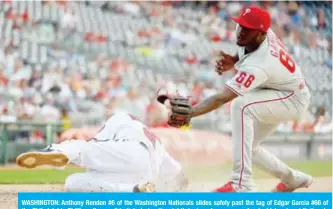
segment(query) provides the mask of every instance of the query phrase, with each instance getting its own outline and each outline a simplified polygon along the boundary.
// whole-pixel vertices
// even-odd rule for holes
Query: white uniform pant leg
[[[68,163],[72,163],[76,165],[84,167],[82,164],[82,153],[84,153],[87,148],[88,143],[84,140],[68,140],[57,144],[52,144],[52,149],[60,151],[64,153],[68,157],[69,161]]]
[[[295,176],[294,175],[294,170],[290,168],[290,167],[260,145],[265,139],[268,136],[272,133],[273,133],[277,126],[278,125],[272,124],[270,124],[256,123],[254,127],[254,132],[253,155],[253,164],[254,164],[264,171],[275,177],[284,181],[288,181],[288,179],[293,180]]]
[[[145,147],[135,140],[129,141],[121,141],[97,142],[91,141],[88,146],[87,150],[82,155],[82,160],[86,167],[92,170],[101,172],[106,173],[115,173],[122,174],[122,176],[129,176],[125,178],[135,180],[139,180],[139,177],[146,179],[150,179],[152,176],[152,160],[149,151]],[[121,179],[125,177],[119,177]]]
[[[86,188],[85,187],[92,184],[89,182],[93,182],[97,185],[110,185],[102,188],[112,191],[120,191],[125,189],[113,189],[121,184],[127,184],[131,187],[136,184],[143,182],[150,181],[153,175],[151,156],[147,149],[137,141],[119,141],[97,142],[93,141],[87,142],[78,140],[75,140],[53,145],[54,149],[64,152],[68,157],[71,162],[82,167],[87,168],[87,172],[83,174],[80,174],[68,177],[66,189],[70,191],[70,187],[76,184],[71,182],[77,182],[84,181],[88,182],[79,188],[90,190],[90,186]],[[99,178],[96,178],[96,173],[100,173]],[[73,187],[76,189],[77,186]]]
[[[234,161],[233,166],[232,179],[235,188],[238,188],[246,190],[252,190],[253,186],[254,186],[252,178],[252,155],[253,151],[252,148],[254,141],[254,124],[258,122],[268,124],[277,124],[284,121],[292,120],[298,117],[299,113],[297,108],[295,107],[293,99],[294,93],[283,92],[272,90],[259,90],[234,99],[231,106],[232,122],[232,139],[233,157]]]
[[[57,144],[52,144],[53,149],[61,151],[65,153],[69,159],[69,162],[83,167],[92,170],[102,172],[107,172],[130,173],[150,173],[147,171],[151,171],[151,158],[149,153],[144,146],[142,146],[138,141],[112,142],[114,141],[106,142],[96,142],[92,141],[88,142],[81,140],[72,140]]]
[[[114,178],[113,179],[112,175],[92,171],[83,173],[78,173],[70,175],[66,180],[64,188],[65,188],[65,191],[70,192],[133,192],[133,189],[136,184],[134,183],[125,183],[113,182]]]

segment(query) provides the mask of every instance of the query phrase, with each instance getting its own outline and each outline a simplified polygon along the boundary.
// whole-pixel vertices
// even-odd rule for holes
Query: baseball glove
[[[157,98],[158,101],[164,105],[165,105],[166,100],[169,100],[171,113],[168,120],[168,125],[175,127],[179,127],[186,126],[190,125],[190,121],[192,116],[192,107],[191,103],[189,99],[178,95],[172,96],[174,95],[159,95]]]

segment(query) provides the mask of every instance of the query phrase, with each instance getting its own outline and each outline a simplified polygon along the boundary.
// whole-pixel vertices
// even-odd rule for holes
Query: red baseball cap
[[[264,9],[261,8],[257,6],[250,6],[246,8],[245,8],[239,17],[233,17],[231,18],[241,26],[252,29],[255,29],[266,32],[270,28],[271,20],[270,14]]]

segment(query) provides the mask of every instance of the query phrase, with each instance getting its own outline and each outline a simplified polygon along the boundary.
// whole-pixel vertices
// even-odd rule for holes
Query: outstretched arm
[[[257,67],[243,65],[237,72],[233,77],[233,78],[227,81],[222,92],[215,95],[203,101],[197,105],[193,107],[192,112],[192,117],[200,116],[218,108],[224,104],[234,99],[239,95],[241,96],[248,92],[252,91],[264,83],[269,78],[265,71]]]
[[[226,87],[224,87],[223,91],[220,93],[214,95],[206,99],[193,107],[192,111],[192,117],[196,117],[207,113],[212,111],[218,108],[224,104],[232,100],[238,96],[237,94],[236,94],[228,88]]]

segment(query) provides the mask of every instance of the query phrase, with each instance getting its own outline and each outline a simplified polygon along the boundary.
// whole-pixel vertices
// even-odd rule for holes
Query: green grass
[[[65,182],[66,177],[73,173],[84,172],[84,169],[75,167],[70,167],[63,170],[48,169],[42,168],[44,169],[0,169],[0,184],[61,184]],[[185,171],[189,178],[192,182],[203,181],[211,182],[216,181],[222,178],[226,179],[230,177],[231,173],[231,164],[226,165],[210,166],[185,166]],[[320,161],[316,162],[313,161],[309,162],[291,162],[287,164],[294,168],[310,174],[315,177],[324,176],[332,176],[332,161]],[[255,168],[254,173],[255,178],[269,178],[269,175]]]
[[[221,176],[227,177],[231,177],[232,166],[230,163],[225,165],[211,166],[200,167],[196,167],[190,166],[186,167],[186,172],[190,179],[194,181],[209,181],[213,182],[217,180],[221,179]],[[286,163],[290,166],[295,169],[297,169],[310,174],[315,177],[326,176],[332,176],[332,161],[309,161],[307,162],[292,162]],[[255,167],[254,168],[253,173],[255,178],[270,178],[270,175]]]
[[[8,169],[0,170],[0,184],[52,184],[63,183],[65,180],[68,175],[79,172],[84,172],[84,169],[78,168],[74,168],[70,167],[72,168],[67,168],[63,170],[50,169],[46,168],[40,169]]]

